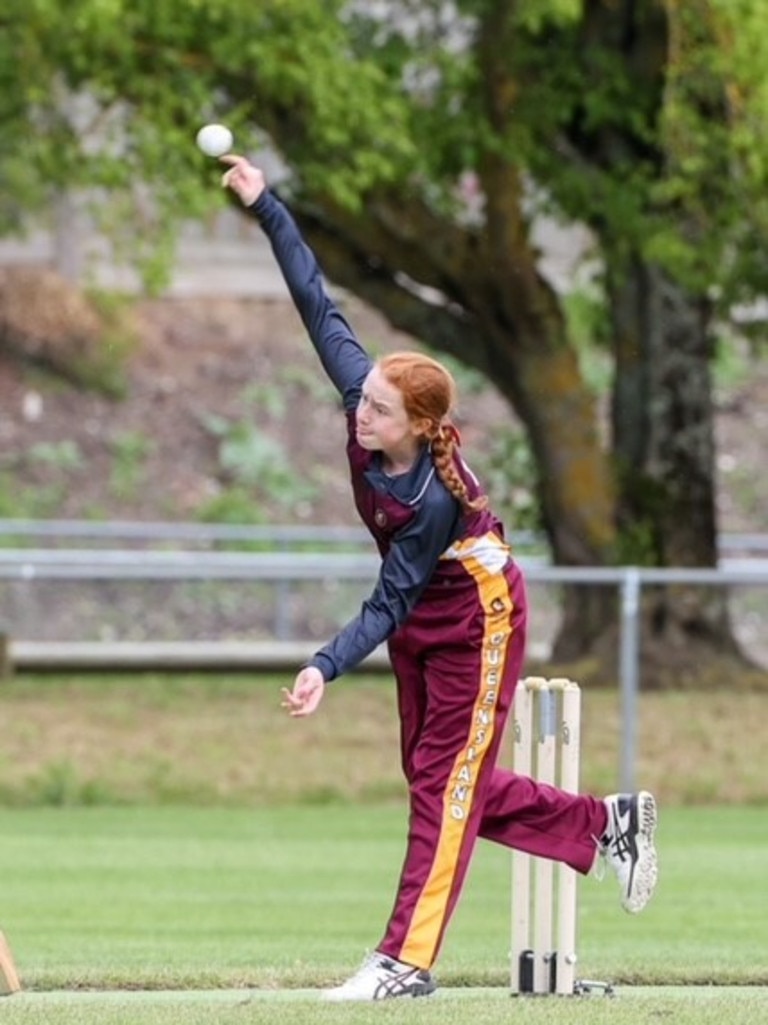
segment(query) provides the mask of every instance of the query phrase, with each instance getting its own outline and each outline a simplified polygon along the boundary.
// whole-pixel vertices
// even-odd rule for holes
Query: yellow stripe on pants
[[[403,962],[427,968],[433,963],[444,927],[447,909],[463,845],[477,778],[494,735],[496,708],[505,665],[507,645],[512,632],[510,623],[512,608],[507,580],[502,573],[490,574],[477,560],[466,558],[461,561],[476,581],[485,619],[481,656],[482,675],[472,714],[470,732],[455,759],[444,794],[442,823],[431,871],[414,910],[400,957]]]

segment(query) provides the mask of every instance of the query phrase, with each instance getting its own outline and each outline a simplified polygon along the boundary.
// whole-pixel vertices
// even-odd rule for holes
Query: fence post
[[[629,792],[634,791],[636,751],[636,721],[637,695],[639,684],[639,615],[641,579],[638,567],[626,567],[622,575],[621,588],[621,620],[619,665],[622,719],[622,736],[620,756],[620,783],[622,791]]]
[[[13,669],[10,651],[10,638],[4,625],[0,622],[0,679],[6,679],[12,675]]]

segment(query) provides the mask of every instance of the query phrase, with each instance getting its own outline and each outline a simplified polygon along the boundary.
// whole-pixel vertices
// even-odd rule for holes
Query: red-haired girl
[[[348,424],[347,450],[356,509],[377,543],[382,562],[377,583],[357,615],[299,671],[292,689],[284,689],[284,705],[293,717],[315,712],[329,683],[354,667],[386,641],[397,686],[403,770],[409,787],[410,813],[406,854],[391,916],[376,950],[346,982],[323,993],[330,1000],[367,1000],[429,994],[436,988],[431,972],[478,837],[567,864],[586,875],[601,854],[617,873],[624,909],[636,913],[650,900],[656,881],[656,804],[651,794],[575,795],[497,767],[499,745],[523,662],[526,627],[526,600],[523,577],[504,539],[504,530],[462,456],[451,417],[456,391],[450,372],[438,362],[414,351],[371,360],[325,289],[318,264],[285,206],[268,190],[262,172],[241,156],[221,157],[228,168],[222,181],[259,220],[325,371],[342,397]]]

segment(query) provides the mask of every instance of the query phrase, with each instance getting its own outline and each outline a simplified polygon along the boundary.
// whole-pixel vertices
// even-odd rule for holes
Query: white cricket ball
[[[233,135],[229,128],[221,124],[207,124],[198,131],[196,138],[196,142],[200,150],[205,154],[212,157],[219,157],[227,153],[232,149],[233,141]]]

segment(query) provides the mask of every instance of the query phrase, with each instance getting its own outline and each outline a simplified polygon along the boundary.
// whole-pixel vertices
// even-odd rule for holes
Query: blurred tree
[[[764,54],[768,12],[761,0],[264,0],[151,0],[14,0],[0,17],[8,53],[3,111],[22,139],[18,151],[0,158],[4,192],[26,207],[61,188],[87,184],[108,191],[104,212],[142,243],[145,268],[157,276],[166,264],[174,223],[210,208],[211,165],[192,150],[193,133],[205,120],[225,120],[252,151],[268,142],[291,172],[280,186],[332,279],[380,309],[395,326],[483,372],[507,398],[526,428],[536,463],[542,521],[558,563],[602,565],[618,561],[694,566],[715,564],[717,536],[711,370],[716,326],[737,299],[748,300],[765,286],[766,176]],[[560,294],[543,272],[531,227],[543,213],[590,227],[597,270],[592,285],[606,306],[606,339],[615,367],[610,438],[605,442]],[[737,655],[722,591],[653,595],[647,621],[660,674],[677,681],[682,670],[717,654]],[[616,597],[601,588],[568,589],[556,657],[573,659],[598,652],[610,671]]]

